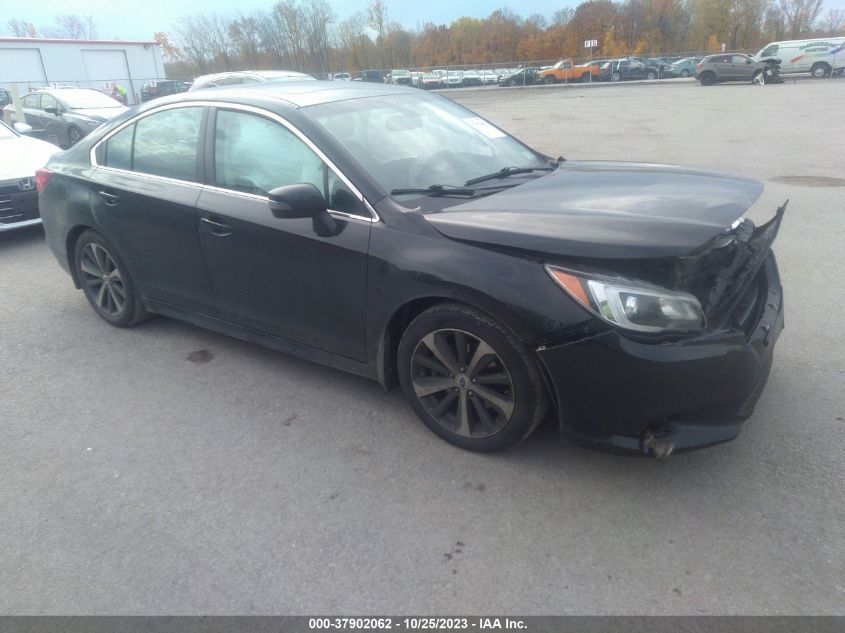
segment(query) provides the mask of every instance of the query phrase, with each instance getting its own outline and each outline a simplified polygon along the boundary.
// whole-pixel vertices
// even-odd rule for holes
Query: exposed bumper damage
[[[769,376],[775,343],[784,325],[782,289],[775,259],[770,247],[777,234],[785,204],[772,221],[754,230],[750,223],[742,224],[700,252],[678,260],[674,269],[677,285],[697,294],[708,317],[708,330],[697,336],[668,342],[637,340],[614,329],[556,346],[541,347],[538,352],[557,400],[561,434],[615,451],[663,456],[676,452],[706,447],[733,439],[739,434],[741,422],[750,416]]]

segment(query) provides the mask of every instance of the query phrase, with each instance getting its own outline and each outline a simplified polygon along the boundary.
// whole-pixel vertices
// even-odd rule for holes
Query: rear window
[[[105,145],[105,155],[103,161],[104,166],[120,169],[128,170],[132,170],[132,149],[135,129],[135,125],[131,125],[117,133],[109,139]]]

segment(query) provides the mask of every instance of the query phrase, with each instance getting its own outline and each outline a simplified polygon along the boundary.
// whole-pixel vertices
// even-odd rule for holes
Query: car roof
[[[285,102],[297,108],[326,103],[361,98],[402,94],[420,94],[418,89],[397,85],[365,82],[299,81],[267,83],[219,87],[213,89],[183,93],[156,100],[157,104],[188,101],[223,101],[246,102],[273,100]]]
[[[195,78],[194,83],[204,83],[227,77],[239,77],[243,76],[264,78],[269,79],[281,77],[311,77],[311,76],[301,72],[285,70],[248,70],[244,71],[233,71],[208,74]]]

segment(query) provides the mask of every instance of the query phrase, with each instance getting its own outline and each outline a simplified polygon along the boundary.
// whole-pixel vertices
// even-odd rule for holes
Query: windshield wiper
[[[473,197],[478,193],[474,190],[450,185],[435,184],[425,188],[404,188],[394,189],[390,191],[390,195],[416,194],[420,194],[432,196],[453,195],[463,195]]]
[[[553,166],[523,167],[506,167],[498,171],[468,180],[463,185],[470,186],[484,181],[508,177],[513,175],[529,173],[536,171],[552,171],[556,169],[558,165],[554,164]]]

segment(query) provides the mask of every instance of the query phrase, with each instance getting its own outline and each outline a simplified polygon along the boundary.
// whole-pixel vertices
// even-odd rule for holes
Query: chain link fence
[[[436,65],[405,68],[372,68],[355,72],[312,73],[317,80],[343,80],[408,85],[423,89],[442,90],[461,88],[525,87],[542,84],[599,83],[618,83],[628,79],[671,79],[693,76],[696,62],[713,53],[706,51],[687,51],[668,54],[634,55],[626,57],[587,57],[492,62],[480,64]],[[16,82],[20,96],[44,88],[88,88],[107,94],[131,106],[162,96],[188,91],[194,77],[115,78],[72,80],[39,80]],[[0,108],[11,102],[10,83],[0,82]],[[754,54],[748,51],[723,51],[726,53]]]

